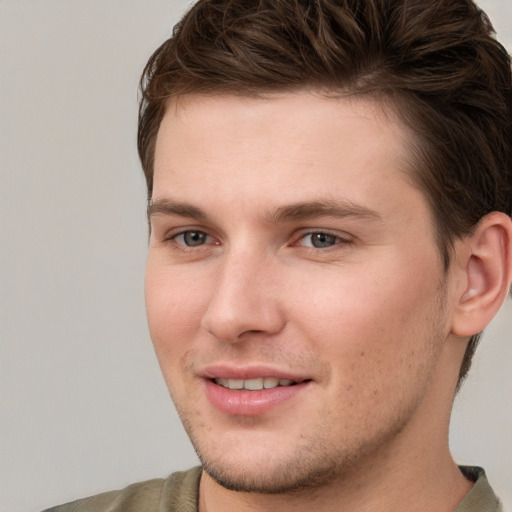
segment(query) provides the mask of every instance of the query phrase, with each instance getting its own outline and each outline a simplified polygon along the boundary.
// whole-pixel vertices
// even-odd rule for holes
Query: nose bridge
[[[243,334],[250,332],[257,332],[271,334],[278,332],[282,327],[283,319],[275,292],[273,276],[273,260],[261,250],[248,246],[239,250],[233,249],[226,251],[219,266],[217,277],[206,312],[203,318],[202,326],[216,338],[222,341],[235,342],[239,340]]]

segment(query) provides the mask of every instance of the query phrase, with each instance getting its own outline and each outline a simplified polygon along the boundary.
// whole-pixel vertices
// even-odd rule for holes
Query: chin
[[[229,490],[248,493],[277,494],[297,493],[304,490],[322,487],[338,479],[358,462],[361,450],[357,447],[333,450],[330,443],[323,436],[291,435],[286,439],[281,438],[279,445],[262,432],[240,439],[233,432],[229,446],[210,437],[206,438],[199,432],[188,429],[189,436],[202,464],[204,472],[210,476],[216,483]]]
[[[334,480],[338,469],[332,460],[326,457],[323,461],[299,460],[291,460],[284,462],[261,462],[257,464],[251,463],[249,468],[243,461],[238,461],[233,465],[224,464],[220,461],[210,461],[205,457],[200,455],[204,471],[217,483],[226,489],[239,492],[269,494],[288,494],[297,493],[304,490],[321,487],[327,485],[329,481]]]

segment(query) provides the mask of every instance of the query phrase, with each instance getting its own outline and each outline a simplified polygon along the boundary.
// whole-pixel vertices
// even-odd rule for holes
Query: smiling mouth
[[[290,387],[298,384],[298,382],[288,379],[280,379],[272,377],[264,377],[266,378],[241,379],[232,379],[216,378],[212,379],[213,382],[227,389],[234,390],[258,391],[266,389],[271,389],[279,387]]]

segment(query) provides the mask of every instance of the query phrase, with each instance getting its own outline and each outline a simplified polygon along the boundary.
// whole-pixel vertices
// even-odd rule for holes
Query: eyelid
[[[174,249],[184,252],[197,252],[213,246],[220,245],[219,239],[207,229],[198,227],[191,225],[193,226],[181,226],[167,230],[163,235],[161,239],[162,243],[167,244],[171,244]],[[195,232],[204,233],[206,237],[205,243],[196,246],[184,244],[184,241],[178,241],[177,238],[190,232]]]
[[[324,228],[308,228],[301,230],[296,234],[295,239],[298,241],[309,235],[318,234],[323,234],[335,237],[339,239],[344,242],[350,242],[354,240],[353,236],[345,232],[340,232],[336,230]]]
[[[316,251],[325,252],[338,246],[352,243],[356,240],[353,235],[333,229],[323,228],[304,228],[294,233],[290,246],[297,246]],[[199,250],[205,246],[220,245],[221,243],[216,235],[212,234],[209,229],[192,225],[186,225],[169,229],[162,234],[161,239],[162,243],[171,243],[183,250]],[[317,248],[300,244],[305,237],[315,234],[323,234],[337,238],[337,243],[329,247]],[[197,246],[189,246],[182,242],[175,240],[180,236],[182,236],[189,232],[198,232],[206,234],[206,239],[205,243]]]
[[[313,228],[300,231],[294,238],[293,246],[301,247],[307,250],[318,252],[326,252],[338,249],[354,242],[354,237],[345,232],[341,233],[335,230],[318,228]],[[315,247],[311,245],[305,245],[301,243],[305,238],[316,234],[323,234],[337,239],[336,243],[330,246],[319,248],[321,247]]]
[[[172,234],[171,238],[175,238],[179,236],[184,235],[188,233],[200,233],[206,235],[206,238],[212,239],[216,238],[207,231],[203,229],[198,229],[193,227],[191,228],[182,229]]]

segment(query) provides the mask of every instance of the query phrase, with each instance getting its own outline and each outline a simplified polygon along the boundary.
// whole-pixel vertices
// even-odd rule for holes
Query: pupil
[[[335,236],[324,233],[317,233],[312,236],[312,243],[314,247],[318,248],[329,247],[336,243],[336,238]]]
[[[200,245],[204,243],[205,237],[205,233],[196,231],[189,231],[184,234],[184,240],[187,246],[195,246]]]

